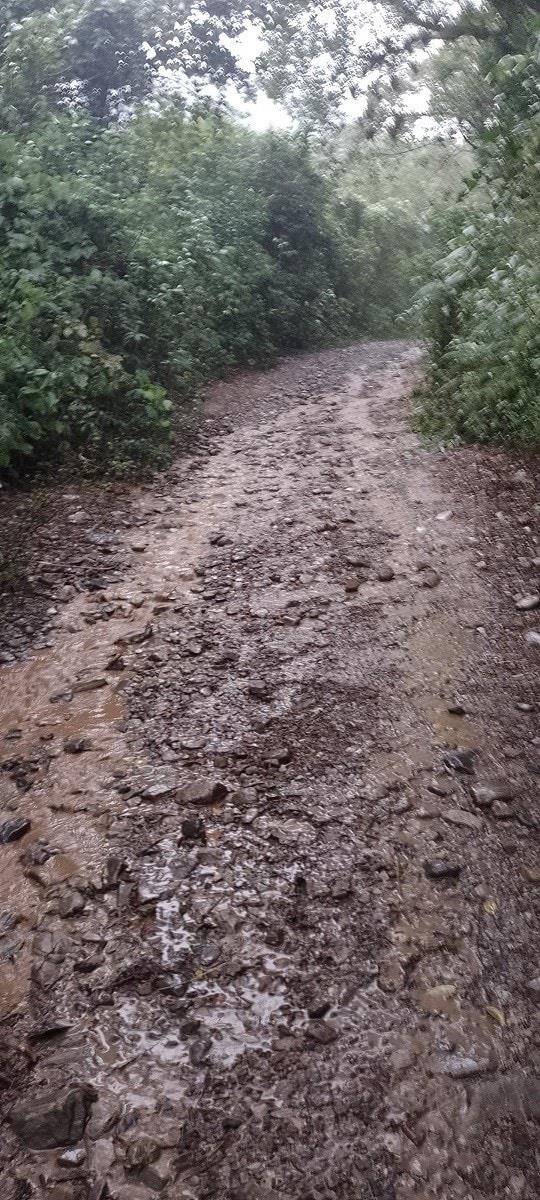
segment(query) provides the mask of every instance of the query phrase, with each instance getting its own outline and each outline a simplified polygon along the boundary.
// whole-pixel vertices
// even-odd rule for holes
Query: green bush
[[[169,108],[102,131],[87,117],[67,115],[48,120],[18,147],[7,133],[0,138],[0,465],[17,470],[75,457],[80,464],[158,460],[168,445],[173,404],[193,395],[206,380],[233,366],[266,362],[279,352],[322,343],[352,332],[351,282],[343,264],[338,225],[332,216],[327,186],[304,144],[292,137],[250,134],[217,116],[186,117]]]
[[[493,122],[485,136],[479,169],[470,182],[468,195],[459,208],[459,230],[450,244],[450,251],[438,265],[438,277],[424,293],[424,308],[433,343],[433,371],[419,403],[418,423],[421,430],[433,437],[529,444],[540,441],[540,220],[538,164],[540,160],[540,41],[526,54],[505,58],[497,67],[496,78],[500,90],[495,103]]]

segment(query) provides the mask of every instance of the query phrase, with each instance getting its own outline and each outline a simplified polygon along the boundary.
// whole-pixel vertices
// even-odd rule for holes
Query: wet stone
[[[160,1146],[154,1139],[147,1135],[143,1135],[130,1142],[127,1147],[125,1161],[125,1166],[127,1171],[139,1171],[159,1157],[160,1151]]]
[[[206,837],[205,824],[203,818],[198,817],[188,817],[183,819],[181,825],[181,832],[184,839],[189,840],[197,840],[206,841]]]
[[[514,816],[514,812],[511,806],[503,801],[496,800],[492,805],[491,812],[492,817],[497,820],[509,820]]]
[[[332,1024],[326,1021],[318,1019],[312,1021],[306,1031],[306,1037],[309,1041],[314,1042],[320,1045],[328,1045],[336,1041],[339,1037],[339,1033],[336,1027]]]
[[[31,820],[21,817],[6,821],[0,824],[0,844],[7,844],[21,839],[31,828]]]
[[[530,593],[517,599],[515,605],[516,609],[520,611],[532,611],[539,607],[540,607],[540,593]]]
[[[197,1067],[203,1065],[209,1054],[212,1047],[212,1042],[211,1038],[200,1038],[191,1043],[189,1050],[189,1057],[193,1066]]]
[[[92,747],[91,739],[82,737],[80,738],[69,738],[64,741],[63,746],[65,753],[76,755],[89,751]]]
[[[490,1067],[488,1060],[478,1060],[473,1057],[464,1056],[455,1054],[448,1057],[437,1065],[437,1072],[455,1079],[466,1079],[488,1071]]]
[[[497,779],[487,780],[474,785],[471,789],[471,794],[475,803],[480,807],[485,808],[489,807],[498,801],[505,801],[512,800],[516,793],[516,786],[507,779]]]
[[[451,794],[454,789],[454,785],[446,778],[444,779],[434,779],[427,785],[428,791],[440,797],[445,797]]]
[[[310,1019],[315,1020],[325,1017],[331,1008],[331,1002],[323,998],[314,999],[308,1004],[307,1012]]]
[[[98,1096],[96,1089],[91,1084],[81,1084],[72,1087],[59,1094],[58,1089],[50,1090],[37,1097],[33,1094],[28,1100],[19,1102],[11,1109],[9,1120],[20,1139],[29,1147],[36,1150],[50,1149],[74,1144],[82,1138],[92,1107]]]
[[[72,684],[71,689],[74,694],[90,692],[95,690],[99,690],[107,686],[108,680],[103,677],[95,677],[93,678],[83,679]]]
[[[432,568],[426,568],[421,575],[421,586],[428,589],[433,589],[441,583],[441,576]]]
[[[219,803],[225,799],[227,795],[227,788],[223,783],[210,779],[200,779],[185,786],[179,793],[179,800],[185,803],[200,804],[204,805],[207,804]]]
[[[61,917],[65,918],[82,913],[85,907],[85,899],[83,895],[75,889],[68,889],[60,897],[58,904],[58,912]]]
[[[423,867],[427,878],[434,880],[455,879],[459,877],[462,868],[460,864],[454,861],[440,858],[438,859],[425,860]]]
[[[474,761],[475,755],[473,751],[465,750],[451,751],[444,755],[443,761],[445,766],[451,770],[461,773],[472,775],[475,773]]]
[[[269,699],[269,689],[267,684],[261,680],[252,680],[248,685],[248,692],[251,697],[263,701]]]
[[[75,1168],[81,1166],[86,1158],[86,1152],[84,1147],[65,1150],[58,1158],[58,1165],[69,1168]]]
[[[468,828],[472,830],[481,830],[483,826],[482,818],[459,808],[449,808],[444,813],[444,819],[457,826]]]

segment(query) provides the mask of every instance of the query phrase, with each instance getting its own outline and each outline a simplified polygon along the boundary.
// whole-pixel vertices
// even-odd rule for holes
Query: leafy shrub
[[[529,53],[502,59],[495,75],[500,88],[493,121],[485,136],[479,169],[471,180],[467,196],[459,209],[460,227],[438,269],[438,279],[424,292],[424,305],[433,343],[433,372],[420,401],[418,421],[423,432],[447,439],[454,437],[470,440],[529,443],[540,442],[540,221],[538,165],[540,157],[540,89],[538,41]]]
[[[66,115],[44,122],[19,147],[7,133],[0,137],[0,465],[19,469],[75,456],[80,464],[159,458],[167,446],[173,403],[193,395],[206,380],[235,365],[264,362],[284,350],[319,344],[351,332],[350,280],[342,265],[339,230],[331,215],[327,185],[313,165],[307,147],[292,137],[250,134],[217,116],[186,117],[169,108],[102,131],[87,117]]]

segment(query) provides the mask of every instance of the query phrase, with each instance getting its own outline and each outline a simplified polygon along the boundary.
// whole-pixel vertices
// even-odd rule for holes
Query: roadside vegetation
[[[166,461],[176,420],[208,380],[238,366],[267,363],[281,353],[368,336],[429,336],[433,348],[432,371],[419,405],[418,426],[430,436],[534,443],[540,438],[539,231],[540,87],[539,4],[494,3],[456,6],[395,3],[166,4],[155,0],[11,1],[0,16],[0,469],[10,481],[63,465],[84,472],[129,470]],[[255,86],[291,111],[290,132],[255,133],[238,117],[229,95],[249,97]],[[232,48],[247,23],[258,29],[265,48],[252,75],[240,67]],[[434,116],[429,133],[419,140],[409,99],[417,86],[429,91]],[[354,38],[355,24],[385,9],[389,34],[376,33],[368,48]],[[343,100],[364,94],[360,115],[345,122]]]

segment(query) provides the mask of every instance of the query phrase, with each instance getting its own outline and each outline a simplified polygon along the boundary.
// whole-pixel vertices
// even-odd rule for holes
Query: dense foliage
[[[263,361],[279,350],[298,348],[351,333],[354,285],[330,211],[326,185],[303,145],[288,137],[250,135],[218,117],[187,118],[170,109],[101,131],[87,118],[68,115],[45,123],[18,147],[9,134],[0,138],[0,313],[0,444],[3,463],[19,465],[24,456],[40,462],[75,453],[81,461],[151,457],[166,441],[172,402],[193,394],[200,383],[231,365]]]
[[[434,348],[434,369],[418,415],[422,429],[437,436],[530,443],[540,442],[540,40],[536,39],[524,54],[503,57],[493,72],[492,83],[498,88],[491,119],[479,149],[479,165],[457,214],[459,228],[446,255],[438,265],[438,276],[423,295]]]

